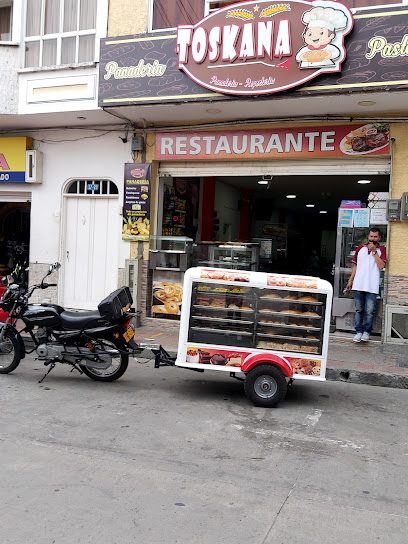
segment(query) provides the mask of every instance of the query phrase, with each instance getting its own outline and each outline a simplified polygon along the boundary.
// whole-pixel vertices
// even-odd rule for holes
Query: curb
[[[404,389],[408,389],[408,376],[388,373],[362,371],[331,368],[326,368],[326,379],[332,381],[341,381],[349,383],[393,388]]]

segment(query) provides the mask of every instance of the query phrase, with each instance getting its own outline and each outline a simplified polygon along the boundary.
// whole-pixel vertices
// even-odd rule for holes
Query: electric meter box
[[[387,221],[400,221],[401,219],[401,199],[388,199],[387,202]]]
[[[402,194],[401,201],[401,212],[400,217],[401,221],[408,221],[408,192],[406,192]]]

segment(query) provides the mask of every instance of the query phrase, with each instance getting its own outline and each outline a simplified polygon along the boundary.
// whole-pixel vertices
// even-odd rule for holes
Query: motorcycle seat
[[[95,328],[101,326],[106,325],[106,321],[102,317],[98,310],[93,311],[83,311],[79,312],[71,311],[63,311],[59,316],[64,329],[68,329],[75,330],[82,329],[80,330]]]

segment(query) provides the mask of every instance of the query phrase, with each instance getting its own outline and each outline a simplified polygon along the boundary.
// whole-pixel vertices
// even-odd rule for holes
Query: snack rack
[[[185,275],[177,357],[173,365],[200,371],[208,370],[227,371],[232,377],[244,380],[244,388],[249,399],[257,406],[274,406],[285,396],[288,379],[325,380],[330,319],[332,302],[332,287],[327,281],[311,277],[196,267],[188,270]],[[158,354],[155,365],[171,364],[162,349],[162,358]]]

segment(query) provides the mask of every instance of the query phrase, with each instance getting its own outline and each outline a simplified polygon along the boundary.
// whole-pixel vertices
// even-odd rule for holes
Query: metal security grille
[[[66,196],[88,196],[98,197],[117,196],[119,193],[118,188],[114,182],[110,180],[101,180],[79,179],[71,182],[65,192]]]

